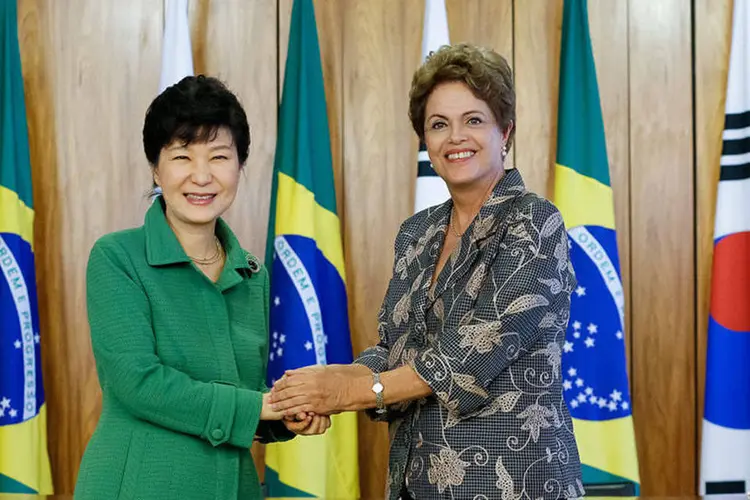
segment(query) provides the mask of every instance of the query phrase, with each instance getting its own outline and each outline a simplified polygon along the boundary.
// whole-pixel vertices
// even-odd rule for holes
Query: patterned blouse
[[[517,169],[506,173],[459,242],[432,288],[431,283],[450,217],[452,200],[418,213],[404,222],[396,238],[394,271],[379,316],[379,344],[364,351],[356,361],[379,373],[408,363],[432,389],[433,395],[424,399],[389,406],[385,414],[370,417],[388,421],[391,437],[386,498],[396,500],[405,487],[415,499],[499,499],[504,500],[572,498],[584,495],[577,447],[562,387],[561,356],[570,308],[570,293],[577,286],[568,254],[568,239],[561,215],[553,204],[527,191]]]

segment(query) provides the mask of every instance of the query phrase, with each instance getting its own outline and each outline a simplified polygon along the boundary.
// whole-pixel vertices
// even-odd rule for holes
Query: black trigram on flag
[[[738,180],[750,178],[750,111],[746,111],[741,113],[727,114],[725,120],[725,128],[723,136],[723,141],[721,161],[720,180]]]

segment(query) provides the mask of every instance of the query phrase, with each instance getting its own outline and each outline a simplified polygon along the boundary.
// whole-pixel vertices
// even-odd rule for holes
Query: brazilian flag
[[[584,485],[621,486],[626,491],[638,493],[639,477],[624,342],[624,298],[614,220],[614,207],[599,94],[589,32],[586,0],[565,0],[560,61],[558,124],[554,200],[561,211],[568,231],[571,260],[579,285],[572,295],[570,319],[562,358],[564,395],[571,413],[583,468]]]
[[[41,368],[40,339],[33,246],[33,232],[34,212],[32,198],[31,171],[24,94],[17,31],[17,9],[15,0],[0,0],[0,41],[3,45],[0,51],[2,74],[0,78],[0,493],[52,493],[52,483],[47,448],[46,410]]]
[[[268,382],[271,386],[287,370],[315,364],[347,364],[352,362],[352,347],[350,338],[340,222],[337,213],[327,112],[316,24],[312,0],[295,0],[293,5],[274,168],[266,264],[271,273],[270,324]],[[343,413],[332,417],[332,427],[322,436],[300,437],[288,442],[268,445],[266,449],[266,480],[268,497],[359,498],[357,435],[357,414]]]

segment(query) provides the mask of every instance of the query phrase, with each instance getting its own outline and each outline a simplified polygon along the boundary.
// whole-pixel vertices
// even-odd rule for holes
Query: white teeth
[[[468,158],[474,156],[475,153],[471,151],[463,151],[465,152],[453,153],[448,155],[448,159],[451,160],[461,159]]]
[[[189,194],[186,196],[193,199],[202,200],[207,200],[213,197],[213,195],[203,195]]]

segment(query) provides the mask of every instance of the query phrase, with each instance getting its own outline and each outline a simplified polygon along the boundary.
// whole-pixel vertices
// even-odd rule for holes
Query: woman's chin
[[[463,189],[471,187],[480,184],[483,177],[473,174],[469,175],[468,173],[457,173],[453,175],[448,175],[443,178],[449,188],[456,188]]]

